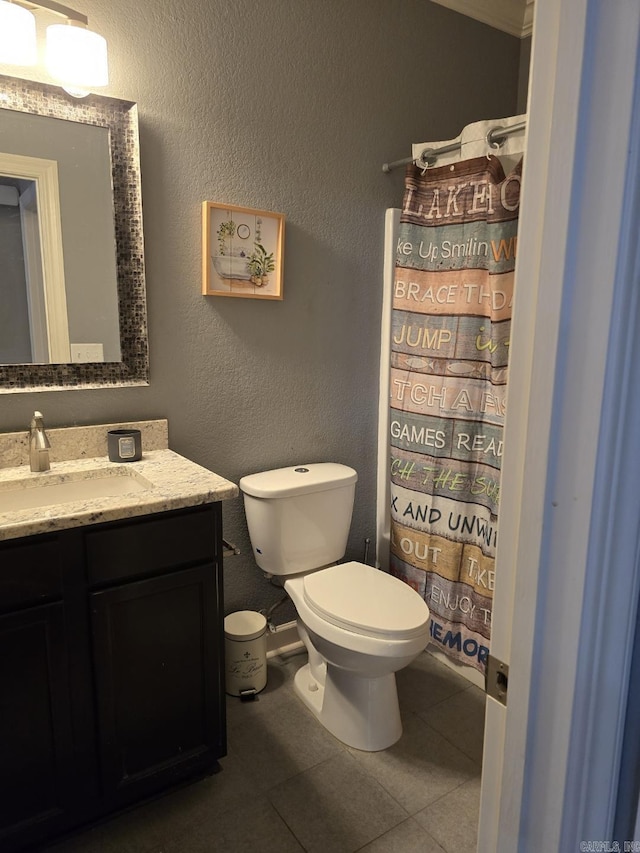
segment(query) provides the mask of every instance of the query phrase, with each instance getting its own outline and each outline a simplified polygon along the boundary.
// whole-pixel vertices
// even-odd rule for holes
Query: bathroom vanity
[[[166,449],[145,450],[141,462],[117,465],[100,456],[57,462],[47,474],[29,474],[28,469],[0,468],[0,820],[0,850],[10,853],[132,804],[187,779],[215,771],[226,750],[223,648],[221,500],[237,495],[236,486]],[[101,479],[134,477],[150,485],[129,493],[95,497],[6,512],[1,503],[8,493]],[[52,448],[56,447],[56,431],[50,430]]]

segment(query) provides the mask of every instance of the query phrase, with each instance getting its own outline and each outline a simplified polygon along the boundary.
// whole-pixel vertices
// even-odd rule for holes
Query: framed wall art
[[[283,300],[284,215],[276,213],[205,201],[202,208],[203,249],[202,254],[202,294],[208,296],[227,296]]]

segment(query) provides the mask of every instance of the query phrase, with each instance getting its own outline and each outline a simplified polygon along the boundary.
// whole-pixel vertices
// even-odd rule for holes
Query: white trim
[[[397,237],[401,211],[397,208],[388,208],[385,213],[383,278],[381,327],[379,386],[378,431],[376,529],[376,566],[388,572],[390,549],[390,506],[389,457],[390,453],[389,436],[390,374],[391,332],[391,321]]]
[[[10,177],[30,180],[36,182],[38,217],[42,258],[42,271],[50,363],[70,363],[70,355],[67,306],[66,297],[57,161],[5,153],[0,153],[0,174]]]
[[[19,201],[21,220],[22,236],[30,332],[32,361],[36,363],[48,363],[50,358],[46,315],[42,255],[40,243],[40,227],[37,206],[37,190],[35,182],[30,182],[28,188],[21,193]]]
[[[509,375],[509,403],[505,426],[505,446],[501,482],[500,537],[496,557],[496,582],[492,631],[492,654],[510,665],[508,710],[490,698],[487,702],[485,755],[502,755],[501,762],[484,762],[479,833],[479,850],[512,852],[518,849],[521,799],[523,795],[532,657],[536,634],[535,611],[546,474],[544,461],[548,458],[551,415],[551,378],[554,374],[560,311],[561,286],[549,287],[562,274],[568,225],[573,144],[576,134],[581,51],[576,62],[576,46],[582,47],[585,14],[576,12],[574,45],[563,47],[570,61],[564,93],[556,90],[564,80],[560,72],[562,53],[559,37],[562,4],[539,0],[534,32],[529,118],[519,224],[519,238]],[[526,604],[515,619],[516,585]],[[516,625],[517,653],[512,653],[512,631]],[[557,129],[563,142],[556,142],[551,133]],[[544,61],[534,62],[537,55],[544,55]]]
[[[460,13],[514,36],[521,38],[531,33],[532,8],[532,0],[431,0],[433,2]]]
[[[509,388],[509,414],[506,421],[492,651],[511,665],[507,712],[488,700],[480,827],[478,849],[502,852],[578,849],[579,841],[610,838],[617,785],[617,774],[630,651],[620,647],[633,631],[638,578],[625,562],[605,558],[614,536],[617,552],[628,559],[636,545],[640,509],[637,494],[629,498],[629,479],[637,468],[637,441],[624,417],[640,420],[640,407],[631,384],[632,372],[614,374],[631,352],[634,319],[619,310],[616,331],[621,331],[625,315],[629,324],[617,338],[608,335],[614,295],[629,300],[636,280],[626,267],[633,247],[626,230],[619,241],[637,61],[640,6],[631,0],[602,6],[591,0],[538,0],[534,29],[528,142],[523,187]],[[616,405],[603,406],[612,393],[604,381],[618,380]],[[619,490],[612,489],[607,463],[613,464]],[[640,179],[635,169],[629,186],[634,192]],[[503,581],[516,565],[515,585]],[[502,755],[502,770],[492,756]],[[617,269],[618,252],[626,253]]]
[[[577,243],[574,281],[582,283],[587,273],[596,282],[589,314],[612,318],[606,340],[587,344],[589,357],[604,364],[601,420],[593,451],[594,483],[585,569],[582,621],[576,657],[576,676],[566,777],[577,781],[566,793],[560,847],[568,850],[583,838],[612,838],[640,581],[639,568],[640,499],[637,484],[640,413],[636,369],[640,356],[638,319],[640,259],[637,253],[637,221],[640,205],[640,92],[636,91],[636,72],[640,48],[640,10],[635,2],[624,11],[606,10],[594,3],[589,19],[589,70],[583,98],[590,112],[580,131],[588,138],[582,172],[583,197],[581,229],[584,243],[597,232],[599,245],[588,254]],[[610,251],[603,251],[599,240],[603,238]],[[607,156],[602,159],[602,146],[607,146]],[[593,374],[587,363],[584,376]],[[607,130],[615,127],[615,140]],[[594,187],[593,173],[600,173]],[[595,333],[597,321],[590,326]]]
[[[522,33],[521,34],[522,38],[532,36],[534,16],[534,0],[527,0],[527,2],[524,13]]]

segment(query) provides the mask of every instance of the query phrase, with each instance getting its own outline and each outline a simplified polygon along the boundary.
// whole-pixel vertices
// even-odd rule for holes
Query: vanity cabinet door
[[[56,602],[0,616],[0,850],[7,851],[20,849],[24,843],[64,825],[66,809],[73,807],[74,795],[72,777],[73,753],[69,679],[63,603]]]
[[[217,758],[226,752],[219,627],[222,619],[219,609],[216,565],[209,564],[134,582],[90,594],[98,716],[98,732],[103,793],[115,807],[144,796],[195,773],[215,769]]]

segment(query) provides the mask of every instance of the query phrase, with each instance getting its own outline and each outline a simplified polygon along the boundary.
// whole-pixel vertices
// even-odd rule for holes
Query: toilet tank
[[[245,511],[255,559],[261,570],[273,575],[293,575],[334,563],[344,555],[351,522],[357,474],[352,468],[336,463],[318,463],[289,467],[245,476],[238,483],[244,496]]]

